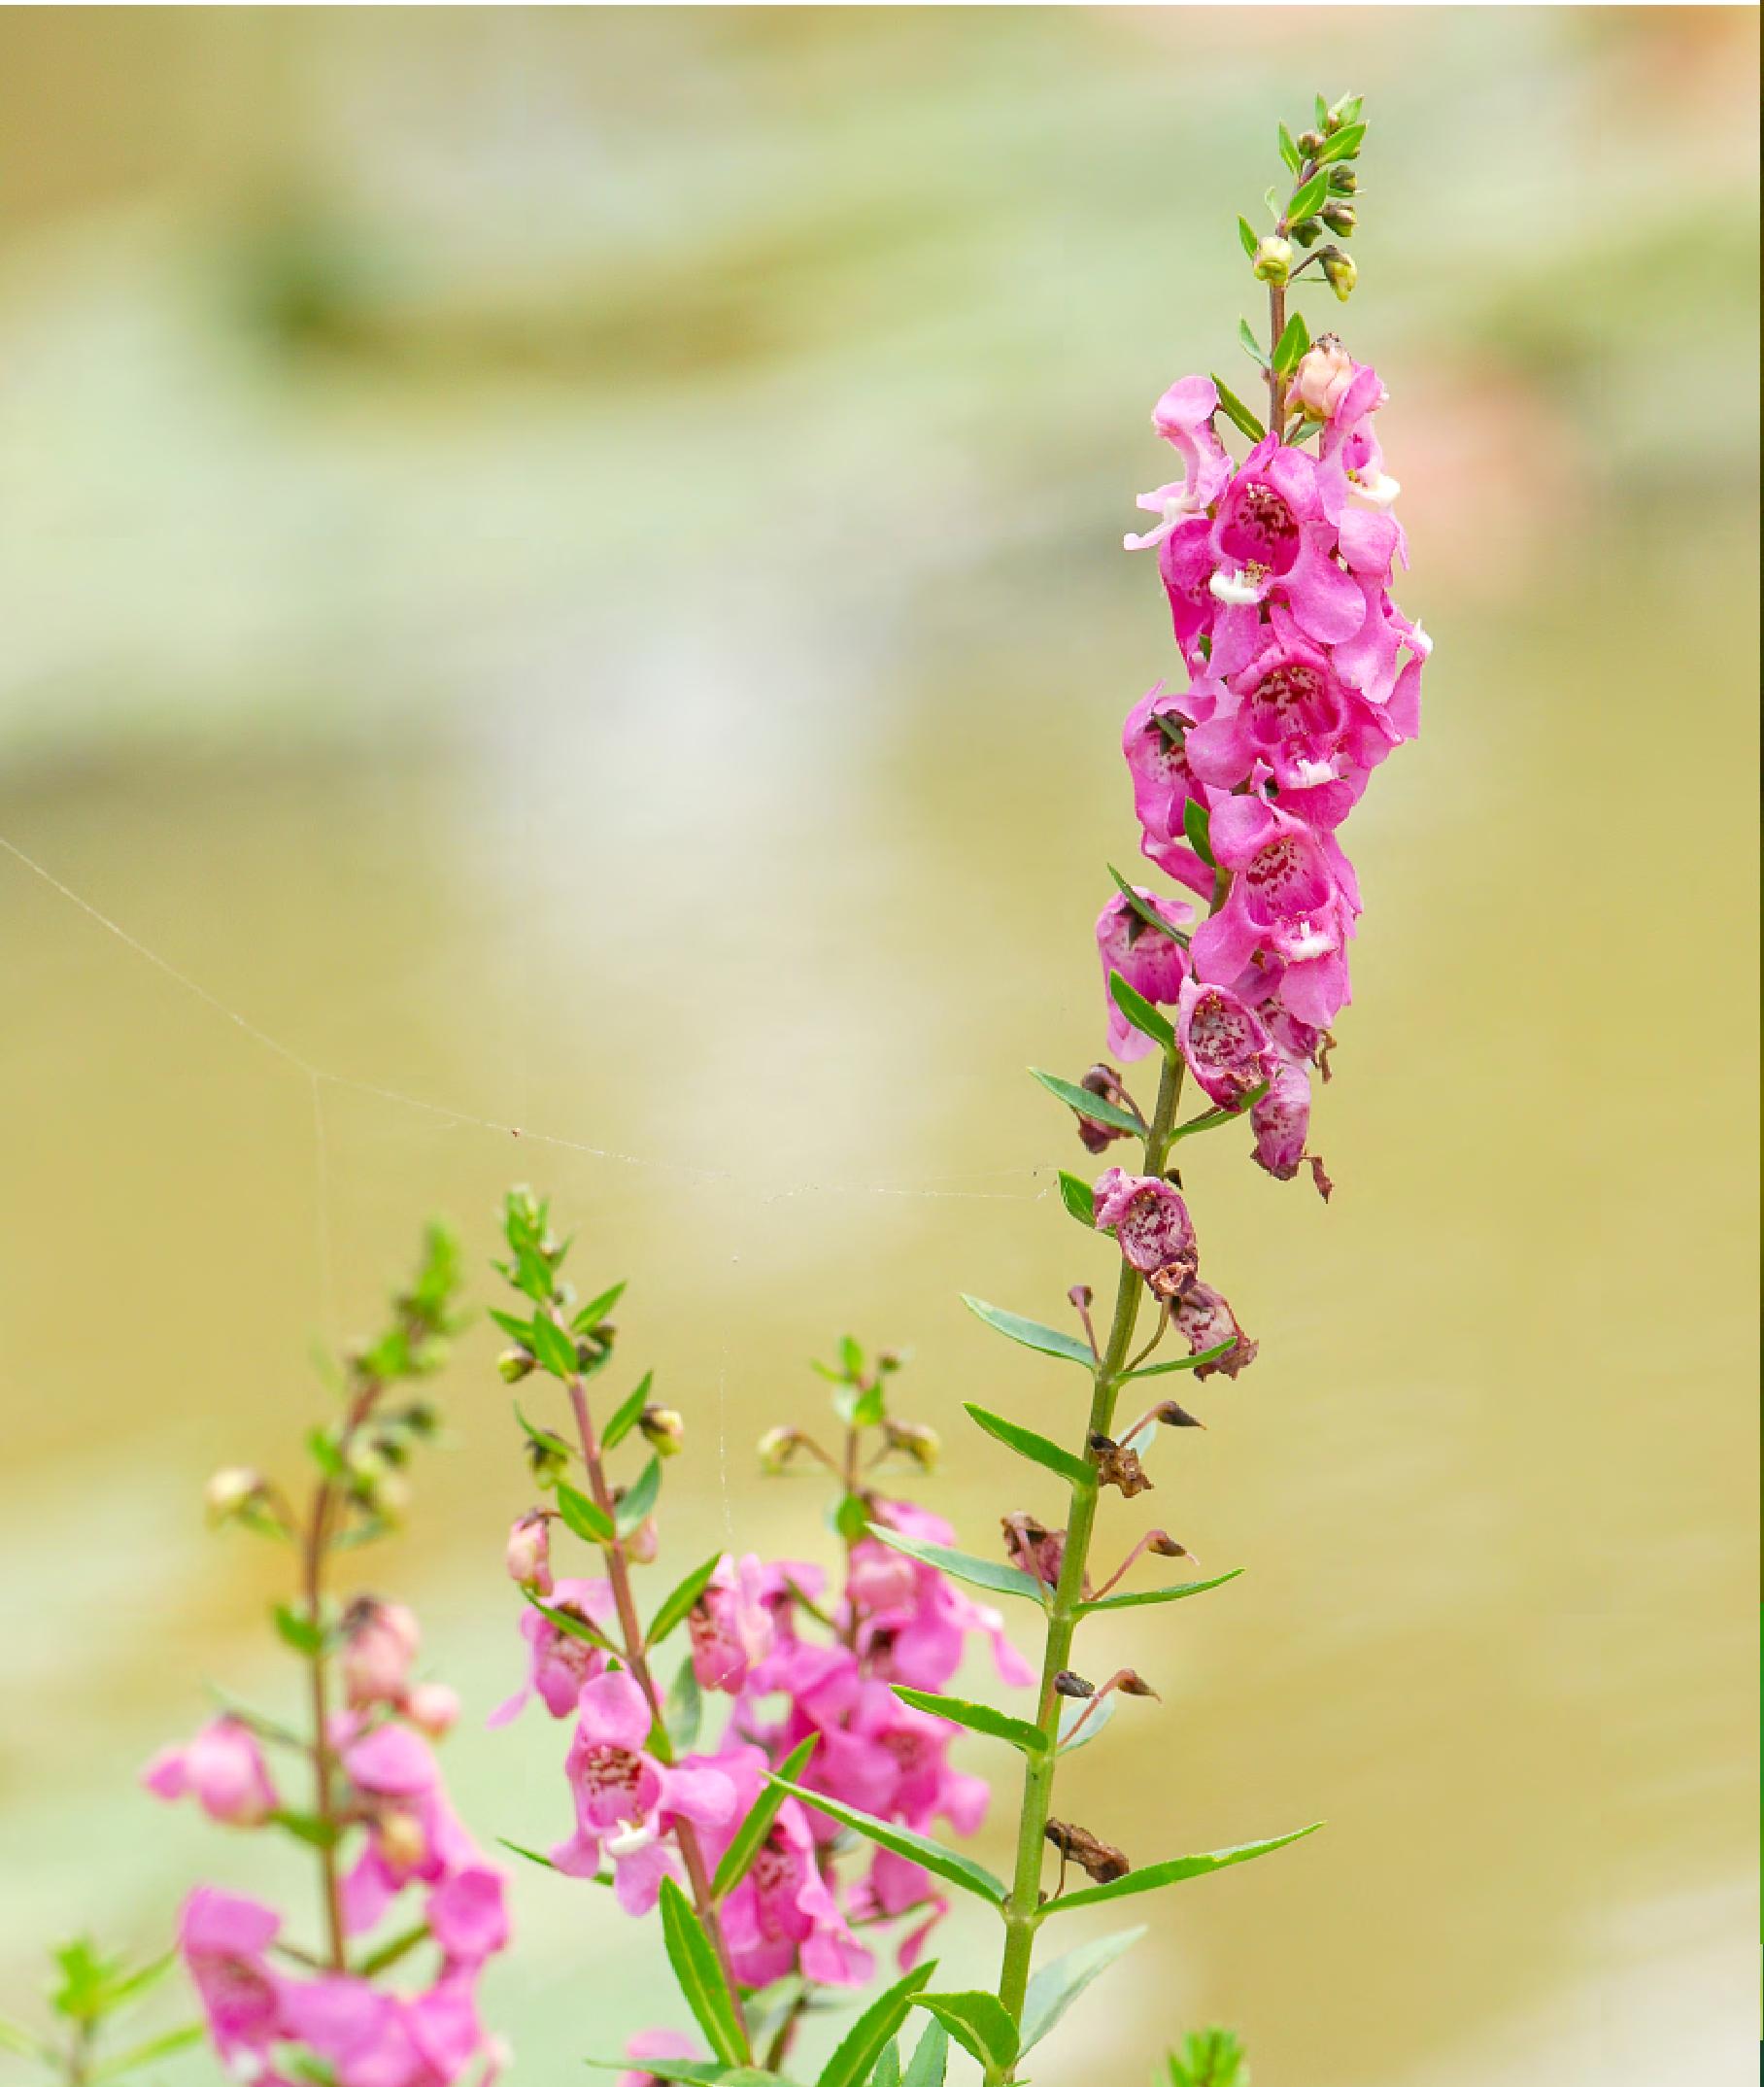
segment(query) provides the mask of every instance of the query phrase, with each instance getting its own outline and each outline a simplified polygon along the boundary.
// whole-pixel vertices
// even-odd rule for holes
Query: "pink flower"
[[[1189,968],[1183,945],[1149,924],[1117,893],[1102,908],[1095,928],[1106,996],[1110,972],[1116,973],[1142,997],[1155,1004],[1174,1005]],[[1109,997],[1108,1046],[1113,1056],[1128,1060],[1139,1058],[1152,1048],[1151,1040],[1129,1024]],[[1185,903],[1166,900],[1139,886],[1134,889],[1160,918],[1178,930],[1193,912]]]
[[[1154,429],[1183,456],[1185,478],[1138,496],[1137,506],[1160,516],[1159,525],[1146,534],[1124,536],[1124,547],[1131,551],[1160,546],[1181,522],[1209,508],[1230,476],[1230,461],[1211,423],[1219,404],[1216,387],[1208,377],[1193,376],[1176,381],[1162,396],[1152,412]]]
[[[510,1929],[504,1878],[499,1871],[481,1864],[463,1867],[443,1878],[428,1894],[425,1912],[428,1930],[450,1966],[473,1967],[509,1946]]]
[[[787,1798],[743,1879],[724,1903],[723,1928],[740,1981],[759,1988],[798,1969],[815,1982],[830,1985],[862,1984],[872,1967],[869,1953],[857,1944],[822,1872],[813,1836],[800,1805]],[[717,1759],[740,1790],[737,1817],[747,1812],[758,1796],[765,1755],[750,1746]]]
[[[162,1750],[142,1770],[140,1780],[150,1792],[168,1801],[191,1795],[210,1817],[224,1825],[257,1827],[280,1805],[260,1745],[249,1727],[239,1719],[225,1715],[204,1726],[185,1747]]]
[[[1284,1063],[1268,1091],[1251,1110],[1251,1122],[1255,1137],[1253,1159],[1278,1180],[1294,1179],[1302,1162],[1309,1161],[1318,1191],[1327,1202],[1332,1186],[1319,1159],[1306,1151],[1309,1121],[1311,1093],[1308,1076],[1300,1064]]]
[[[1337,532],[1325,516],[1313,460],[1271,435],[1255,446],[1220,500],[1209,540],[1216,565],[1209,584],[1215,599],[1226,605],[1238,646],[1246,642],[1255,625],[1244,613],[1272,598],[1286,601],[1303,633],[1316,641],[1334,644],[1353,635],[1365,617],[1365,603],[1351,578],[1332,558]],[[1238,661],[1227,661],[1220,646],[1213,662],[1215,672],[1234,672]]]
[[[1124,1259],[1147,1279],[1156,1295],[1177,1295],[1193,1278],[1196,1262],[1196,1239],[1184,1199],[1172,1185],[1157,1177],[1133,1177],[1120,1168],[1111,1168],[1099,1178],[1094,1187],[1094,1221],[1098,1230],[1113,1230]]]
[[[1167,844],[1182,837],[1184,804],[1191,799],[1206,805],[1210,796],[1191,765],[1186,743],[1198,721],[1207,716],[1218,698],[1210,690],[1192,688],[1180,697],[1167,693],[1159,682],[1132,708],[1123,727],[1123,750],[1133,783],[1135,811],[1147,838]],[[1210,892],[1211,876],[1207,872],[1205,887]]]
[[[262,1903],[209,1887],[199,1887],[187,1898],[180,1919],[178,1945],[207,2016],[211,2036],[221,2060],[229,2064],[237,2054],[264,2054],[282,2033],[284,1983],[268,1967],[266,1953],[281,1932],[281,1917]]]
[[[1226,790],[1245,781],[1258,759],[1268,763],[1283,792],[1332,780],[1331,760],[1346,721],[1347,696],[1325,651],[1304,637],[1284,611],[1277,610],[1266,630],[1269,640],[1249,665],[1231,679],[1228,699],[1189,736],[1188,758],[1192,772],[1203,783]]]
[[[458,1692],[443,1683],[426,1682],[417,1685],[409,1691],[402,1704],[402,1713],[414,1727],[433,1740],[445,1737],[458,1721],[461,1706]]]
[[[1388,506],[1399,495],[1401,487],[1384,473],[1382,454],[1372,426],[1372,417],[1386,400],[1387,393],[1374,368],[1354,364],[1352,377],[1340,395],[1320,440],[1316,473],[1321,500],[1331,519],[1338,520],[1347,511],[1347,496],[1350,490],[1378,507]]]
[[[420,1628],[413,1611],[401,1604],[364,1600],[352,1606],[344,1621],[345,1642],[340,1660],[347,1703],[356,1708],[379,1702],[397,1702],[405,1693],[411,1665],[420,1647]]]
[[[700,2047],[690,2037],[676,2031],[662,2028],[640,2032],[626,2042],[625,2055],[633,2059],[702,2059]],[[655,2074],[640,2069],[621,2073],[617,2087],[665,2087]]]
[[[603,1848],[615,1863],[617,1899],[628,1913],[640,1914],[654,1906],[662,1878],[673,1865],[663,1837],[675,1817],[712,1828],[732,1817],[737,1796],[729,1777],[711,1763],[685,1762],[667,1767],[646,1751],[652,1717],[640,1688],[624,1669],[604,1673],[582,1687],[577,1724],[565,1764],[576,1811],[576,1832],[551,1851],[554,1864],[567,1874],[590,1877],[597,1873]]]
[[[774,1633],[771,1612],[765,1601],[765,1578],[759,1557],[749,1554],[737,1559],[725,1556],[687,1620],[694,1671],[700,1688],[738,1694],[745,1686],[751,1669],[762,1661],[772,1647]]]
[[[1034,1676],[1006,1636],[1001,1611],[972,1599],[939,1570],[866,1537],[852,1548],[849,1589],[861,1618],[858,1644],[872,1673],[886,1679],[935,1692],[945,1687],[960,1665],[969,1637],[984,1636],[990,1641],[999,1677],[1013,1686],[1026,1686]],[[955,1529],[943,1519],[905,1502],[879,1502],[875,1519],[917,1540],[950,1546],[955,1541]]]
[[[412,1882],[436,1883],[458,1869],[482,1864],[478,1849],[450,1807],[434,1757],[416,1732],[391,1721],[341,1745],[341,1761],[368,1828],[366,1845],[342,1884],[345,1924],[351,1933],[362,1933],[376,1925],[397,1894]]]
[[[1207,982],[1230,984],[1259,951],[1278,958],[1283,965],[1281,998],[1290,1011],[1319,1026],[1327,1026],[1349,997],[1342,945],[1359,906],[1350,867],[1330,835],[1317,833],[1281,808],[1254,796],[1234,796],[1219,803],[1211,818],[1211,844],[1219,864],[1235,872],[1225,907],[1197,929],[1192,946],[1196,975]]]
[[[514,1720],[536,1692],[554,1718],[565,1718],[575,1710],[582,1684],[605,1670],[605,1653],[590,1643],[566,1632],[530,1607],[520,1618],[520,1628],[529,1647],[528,1682],[490,1715],[489,1724],[494,1728]],[[615,1624],[615,1607],[608,1583],[597,1579],[567,1579],[556,1583],[549,1605],[603,1629]]]
[[[1221,607],[1210,586],[1214,568],[1211,521],[1204,515],[1182,523],[1169,534],[1160,548],[1159,566],[1170,606],[1175,639],[1192,671],[1204,662],[1198,640],[1211,633]]]
[[[332,2070],[339,2087],[450,2087],[487,2047],[468,1984],[457,1976],[446,1975],[426,1992],[411,2000],[379,1989],[362,1976],[334,1974],[285,1986],[285,2010],[288,2033]]]
[[[1258,1015],[1232,992],[1219,985],[1202,985],[1192,978],[1183,983],[1177,1035],[1183,1055],[1201,1087],[1218,1107],[1238,1110],[1251,1092],[1273,1078],[1275,1060],[1272,1038]]]
[[[1316,420],[1332,420],[1354,376],[1356,366],[1337,335],[1327,333],[1319,337],[1300,360],[1294,372],[1291,398]]]

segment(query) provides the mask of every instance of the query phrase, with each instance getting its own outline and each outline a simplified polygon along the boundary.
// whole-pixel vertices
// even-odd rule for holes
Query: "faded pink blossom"
[[[1223,1355],[1198,1366],[1193,1373],[1198,1382],[1219,1372],[1233,1379],[1257,1356],[1257,1344],[1243,1334],[1226,1299],[1212,1286],[1198,1281],[1190,1284],[1175,1305],[1172,1317],[1177,1330],[1187,1341],[1190,1354],[1200,1354],[1228,1342],[1232,1344]]]
[[[1187,1065],[1209,1099],[1222,1108],[1239,1110],[1251,1093],[1273,1078],[1275,1055],[1269,1032],[1255,1011],[1225,987],[1214,984],[1204,985],[1192,978],[1185,980],[1179,1005],[1178,1041]]]
[[[400,1700],[407,1687],[410,1669],[420,1646],[421,1630],[413,1611],[401,1604],[365,1600],[354,1606],[344,1620],[345,1639],[340,1660],[346,1699],[352,1707]]]
[[[279,1807],[279,1801],[258,1738],[241,1719],[225,1715],[205,1725],[185,1747],[161,1750],[141,1771],[140,1782],[153,1794],[168,1801],[191,1796],[211,1818],[223,1825],[256,1827]]]
[[[687,1619],[695,1675],[701,1688],[736,1694],[745,1686],[750,1670],[763,1659],[773,1643],[772,1614],[765,1601],[765,1576],[758,1556],[750,1553],[738,1558],[724,1557]]]
[[[1131,1176],[1118,1167],[1107,1170],[1094,1184],[1094,1221],[1098,1230],[1113,1230],[1124,1259],[1147,1279],[1157,1295],[1175,1295],[1193,1278],[1196,1256],[1195,1235],[1184,1199],[1172,1184],[1157,1177]]]

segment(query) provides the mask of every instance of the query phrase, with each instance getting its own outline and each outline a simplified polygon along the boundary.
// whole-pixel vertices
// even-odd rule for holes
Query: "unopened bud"
[[[1350,196],[1358,191],[1358,176],[1350,166],[1335,165],[1330,168],[1328,183],[1329,190],[1332,195]]]
[[[533,1354],[523,1347],[514,1347],[503,1351],[497,1358],[496,1368],[502,1381],[512,1384],[520,1381],[531,1373],[536,1366]]]
[[[786,1426],[776,1426],[763,1434],[757,1446],[763,1473],[774,1477],[782,1472],[803,1438],[797,1429]]]
[[[1084,1311],[1088,1310],[1094,1300],[1094,1292],[1088,1284],[1079,1283],[1072,1286],[1069,1291],[1069,1299],[1077,1310]]]
[[[1311,217],[1291,227],[1291,236],[1296,243],[1306,250],[1313,248],[1322,235],[1323,226],[1317,218]]]
[[[1115,1678],[1114,1687],[1122,1694],[1136,1697],[1148,1697],[1160,1700],[1155,1690],[1132,1669],[1121,1670]]]
[[[1322,249],[1322,263],[1324,274],[1339,300],[1346,303],[1357,284],[1357,268],[1352,258],[1334,246]]]
[[[1298,362],[1294,370],[1290,396],[1310,418],[1330,421],[1353,380],[1356,365],[1337,335],[1329,332],[1318,337]]]
[[[1351,237],[1357,224],[1357,215],[1352,204],[1341,200],[1331,199],[1324,204],[1320,213],[1323,222],[1334,231],[1344,237]]]
[[[890,1374],[897,1372],[902,1367],[905,1359],[899,1352],[891,1349],[885,1349],[878,1351],[875,1358],[876,1367],[879,1373]]]
[[[1163,1531],[1156,1531],[1148,1538],[1146,1548],[1156,1556],[1170,1557],[1191,1557],[1186,1547]]]
[[[212,1525],[219,1526],[233,1519],[263,1496],[267,1485],[261,1474],[248,1467],[227,1467],[213,1473],[204,1489],[204,1501],[207,1517]]]
[[[1125,1089],[1119,1073],[1106,1063],[1097,1063],[1090,1068],[1079,1082],[1081,1087],[1116,1108],[1133,1109],[1133,1104]],[[1080,1140],[1091,1153],[1101,1153],[1112,1140],[1128,1137],[1130,1132],[1079,1114],[1077,1124]]]
[[[637,1426],[660,1456],[666,1457],[676,1454],[682,1447],[684,1435],[684,1420],[676,1410],[647,1405],[639,1416]]]
[[[926,1472],[934,1470],[940,1454],[940,1438],[931,1427],[918,1423],[888,1421],[886,1425],[889,1446],[907,1454]]]
[[[1258,242],[1253,261],[1253,273],[1257,279],[1281,288],[1289,281],[1294,258],[1291,244],[1284,238],[1269,234]]]
[[[509,1532],[505,1557],[508,1575],[518,1585],[544,1595],[552,1591],[549,1550],[549,1518],[536,1509],[518,1520]]]
[[[1182,1427],[1204,1427],[1204,1423],[1191,1414],[1175,1400],[1168,1400],[1160,1403],[1153,1411],[1152,1418],[1164,1425]]]
[[[447,1735],[457,1722],[460,1711],[460,1700],[456,1691],[444,1684],[424,1681],[409,1691],[402,1707],[410,1723],[431,1739],[439,1740]]]
[[[1078,1699],[1085,1699],[1095,1694],[1095,1686],[1074,1672],[1067,1669],[1055,1675],[1054,1686],[1056,1693],[1063,1696]]]

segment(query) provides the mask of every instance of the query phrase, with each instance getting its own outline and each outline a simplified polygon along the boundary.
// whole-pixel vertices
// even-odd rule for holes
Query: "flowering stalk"
[[[281,1914],[264,1902],[204,1886],[189,1894],[180,1923],[180,1950],[205,2007],[210,2037],[228,2072],[272,2083],[297,2075],[345,2087],[449,2087],[470,2075],[490,2087],[503,2056],[479,2024],[474,1995],[481,1967],[509,1940],[503,1881],[454,1818],[429,1743],[444,1736],[458,1715],[454,1691],[412,1676],[421,1635],[405,1607],[361,1595],[339,1608],[329,1581],[338,1553],[371,1542],[396,1523],[406,1495],[401,1467],[437,1422],[425,1397],[392,1405],[393,1389],[428,1377],[443,1361],[458,1283],[458,1252],[449,1234],[431,1226],[422,1266],[381,1339],[347,1357],[342,1415],[306,1438],[316,1475],[301,1512],[260,1473],[223,1469],[207,1488],[211,1519],[288,1543],[297,1553],[296,1599],[274,1610],[277,1632],[304,1663],[308,1730],[231,1705],[183,1747],[164,1750],[142,1771],[145,1787],[163,1799],[193,1798],[216,1822],[243,1829],[281,1829],[314,1850],[323,1940],[315,1952],[283,1939]],[[310,1777],[313,1808],[303,1813],[284,1804],[264,1747],[299,1756]],[[426,1943],[438,1956],[427,1988],[412,1996],[390,1987],[385,1975]],[[420,1918],[379,1940],[372,1933],[414,1888],[422,1894]]]

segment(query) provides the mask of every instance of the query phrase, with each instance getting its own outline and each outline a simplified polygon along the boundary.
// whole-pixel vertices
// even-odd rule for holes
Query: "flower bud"
[[[1335,165],[1330,168],[1328,184],[1330,194],[1349,197],[1358,191],[1358,176],[1350,166]]]
[[[1148,1697],[1159,1700],[1156,1691],[1132,1669],[1124,1669],[1115,1677],[1114,1686],[1122,1694],[1136,1697]]]
[[[930,1472],[935,1469],[940,1454],[940,1438],[933,1428],[919,1423],[890,1421],[885,1423],[889,1448],[906,1453],[925,1471]]]
[[[1332,245],[1322,250],[1322,263],[1324,274],[1339,300],[1346,303],[1357,284],[1357,266],[1350,257]]]
[[[429,1738],[435,1740],[443,1739],[458,1721],[460,1709],[460,1700],[456,1691],[444,1684],[424,1681],[409,1691],[402,1707],[408,1721]]]
[[[906,1358],[897,1351],[890,1349],[883,1349],[876,1353],[875,1362],[877,1371],[882,1374],[891,1374],[900,1370]]]
[[[781,1474],[803,1438],[799,1430],[787,1426],[776,1426],[764,1432],[757,1445],[763,1475],[774,1476]]]
[[[516,1522],[509,1532],[505,1557],[507,1574],[518,1585],[547,1596],[553,1590],[549,1554],[549,1518],[542,1512],[532,1511]]]
[[[1324,136],[1315,129],[1306,129],[1300,134],[1296,141],[1299,152],[1306,158],[1314,158],[1323,149],[1326,141]]]
[[[1323,226],[1318,218],[1311,217],[1291,227],[1291,237],[1302,247],[1307,250],[1315,246],[1322,234]]]
[[[1294,259],[1291,244],[1282,237],[1268,235],[1258,242],[1253,261],[1253,272],[1256,278],[1276,287],[1283,287],[1289,279]]]
[[[517,1383],[531,1373],[536,1366],[533,1354],[523,1347],[512,1347],[498,1355],[496,1365],[499,1376],[506,1383]]]
[[[214,1473],[205,1487],[204,1499],[207,1518],[211,1525],[218,1527],[234,1519],[264,1496],[266,1482],[260,1473],[248,1467],[227,1467]]]
[[[1182,1427],[1204,1427],[1204,1424],[1174,1400],[1169,1400],[1160,1403],[1153,1411],[1153,1417],[1160,1424]]]
[[[346,1696],[352,1708],[400,1700],[405,1691],[410,1667],[420,1645],[420,1628],[412,1610],[399,1603],[383,1603],[366,1596],[351,1605],[343,1620],[344,1643],[341,1661]]]
[[[1101,1062],[1092,1066],[1078,1083],[1085,1090],[1116,1108],[1131,1109],[1133,1105],[1124,1088],[1120,1075],[1108,1064]],[[1126,1131],[1079,1114],[1077,1118],[1078,1135],[1085,1147],[1093,1153],[1101,1153],[1111,1141],[1132,1135]]]
[[[1164,1531],[1154,1531],[1147,1541],[1147,1548],[1156,1556],[1170,1557],[1193,1557],[1186,1547]]]
[[[645,1438],[662,1458],[677,1454],[683,1443],[684,1423],[681,1415],[675,1410],[647,1405],[640,1414],[637,1424]]]
[[[1332,198],[1323,205],[1320,216],[1329,228],[1344,237],[1351,237],[1357,224],[1357,215],[1351,203]]]
[[[526,1439],[526,1452],[536,1485],[542,1489],[549,1489],[567,1468],[571,1452],[562,1438],[548,1430],[537,1430]]]
[[[1332,420],[1355,374],[1355,364],[1337,335],[1328,333],[1319,336],[1299,361],[1294,371],[1290,396],[1314,420]]]

